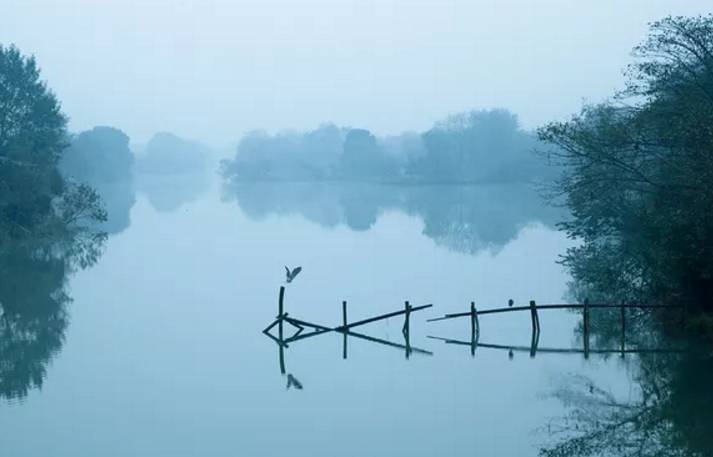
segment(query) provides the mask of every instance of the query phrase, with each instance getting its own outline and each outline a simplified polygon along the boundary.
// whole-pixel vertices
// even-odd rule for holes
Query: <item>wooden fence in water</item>
[[[626,347],[626,330],[627,310],[636,309],[682,309],[682,320],[686,320],[684,306],[591,303],[587,300],[580,304],[538,304],[533,300],[526,306],[512,306],[490,309],[478,310],[474,302],[470,302],[470,309],[464,312],[447,314],[441,317],[428,319],[427,323],[460,318],[469,318],[471,338],[467,341],[431,336],[429,338],[440,340],[448,344],[463,345],[470,346],[472,356],[478,347],[508,351],[511,357],[515,351],[529,352],[530,356],[534,357],[536,353],[581,354],[587,359],[591,353],[598,354],[620,353],[623,357],[627,353],[682,352],[675,349],[647,349]],[[433,355],[431,351],[413,347],[410,343],[410,319],[411,313],[430,308],[432,304],[413,306],[406,300],[403,309],[351,322],[347,319],[347,301],[342,301],[342,321],[341,325],[331,327],[292,317],[284,309],[285,286],[281,286],[279,292],[278,313],[274,321],[262,332],[278,344],[279,349],[280,371],[285,374],[284,350],[292,343],[324,334],[334,332],[343,334],[343,358],[347,359],[347,338],[351,337],[403,350],[407,359],[413,353]],[[583,348],[539,348],[539,341],[541,326],[539,316],[540,311],[558,309],[582,310]],[[489,344],[480,342],[480,315],[530,311],[532,333],[530,346]],[[620,309],[621,335],[620,347],[616,349],[590,349],[591,317],[591,309]],[[404,338],[404,345],[356,332],[351,329],[357,327],[401,315],[405,316],[402,331]],[[297,329],[292,336],[285,338],[284,331],[285,323]],[[277,337],[270,331],[277,326]]]
[[[675,350],[661,349],[626,349],[626,311],[632,309],[680,309],[682,313],[682,321],[685,321],[685,307],[678,305],[619,304],[591,303],[586,298],[582,304],[549,304],[537,305],[534,300],[530,301],[528,306],[512,306],[482,310],[477,310],[475,302],[471,302],[469,311],[457,313],[446,314],[441,317],[429,319],[426,322],[433,322],[465,317],[470,318],[471,328],[471,341],[469,342],[436,337],[430,337],[442,340],[450,344],[466,344],[471,346],[471,355],[477,346],[495,349],[507,349],[511,352],[516,350],[529,351],[532,358],[537,352],[562,353],[582,353],[586,359],[590,353],[619,353],[623,355],[627,353],[668,352],[679,352]],[[479,316],[511,312],[530,311],[532,331],[531,344],[529,348],[518,346],[510,346],[479,343],[480,327]],[[538,348],[541,327],[538,311],[556,309],[582,310],[583,349],[554,348]],[[590,349],[591,315],[591,309],[620,309],[621,336],[619,349]]]
[[[347,301],[342,301],[342,325],[331,327],[292,317],[284,310],[284,301],[285,287],[281,286],[279,291],[278,308],[278,314],[273,322],[262,332],[277,343],[280,350],[279,355],[281,372],[285,375],[284,351],[291,343],[328,333],[335,332],[343,334],[343,358],[347,359],[347,338],[352,337],[390,347],[401,349],[405,351],[405,357],[409,358],[412,353],[427,355],[434,355],[431,351],[414,347],[410,343],[410,319],[411,313],[423,310],[432,307],[432,304],[412,306],[409,301],[405,301],[403,309],[356,321],[348,322],[347,315]],[[404,316],[404,323],[402,329],[402,333],[404,337],[404,345],[356,332],[352,330],[356,327],[402,315]],[[285,338],[284,333],[285,322],[297,329],[292,336]],[[270,331],[277,326],[277,336],[273,335]]]

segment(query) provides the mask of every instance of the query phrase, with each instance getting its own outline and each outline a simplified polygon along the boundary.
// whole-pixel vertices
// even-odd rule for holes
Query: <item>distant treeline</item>
[[[195,143],[164,133],[155,135],[147,145],[144,154],[135,157],[129,147],[129,137],[114,127],[98,127],[75,135],[67,131],[67,117],[62,113],[59,100],[40,78],[40,71],[34,58],[25,56],[14,46],[0,46],[0,250],[8,242],[73,236],[87,231],[116,232],[128,225],[128,212],[134,201],[133,190],[134,170],[162,173],[195,172],[205,168],[207,161],[206,150]]]
[[[156,133],[139,154],[134,154],[130,147],[130,139],[123,131],[112,127],[100,126],[69,137],[68,146],[62,155],[59,166],[62,175],[71,182],[83,183],[94,188],[101,197],[107,210],[108,220],[102,224],[102,229],[110,233],[118,233],[130,225],[129,213],[134,204],[138,177],[140,189],[152,185],[148,176],[159,177],[175,175],[198,174],[206,170],[208,163],[208,150],[198,143],[180,138],[170,133]],[[153,185],[149,197],[152,204],[156,198],[166,200],[161,196],[155,196],[157,190]],[[183,188],[174,190],[177,196],[183,196],[185,192]],[[180,203],[168,205],[177,207]]]
[[[161,132],[154,135],[139,154],[135,155],[130,148],[128,136],[118,128],[99,126],[70,137],[69,146],[64,152],[59,166],[65,175],[77,180],[97,184],[106,184],[131,178],[135,170],[139,172],[163,174],[184,173],[204,170],[208,161],[208,153],[205,147],[196,142],[183,139],[170,133]]]
[[[222,162],[223,177],[239,181],[342,180],[384,182],[434,183],[508,182],[528,181],[552,178],[553,172],[534,151],[539,150],[545,152],[552,147],[539,142],[534,134],[521,129],[516,116],[505,109],[464,112],[450,116],[424,133],[409,132],[394,136],[377,137],[368,130],[355,128],[341,128],[329,123],[311,131],[302,133],[284,132],[273,135],[258,131],[245,135],[239,143],[235,159]]]

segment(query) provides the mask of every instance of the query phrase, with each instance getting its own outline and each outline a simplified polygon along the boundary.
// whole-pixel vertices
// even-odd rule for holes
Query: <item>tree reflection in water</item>
[[[79,231],[60,235],[39,237],[10,243],[0,243],[0,397],[9,400],[20,400],[27,396],[30,390],[42,387],[48,365],[61,349],[69,319],[67,305],[71,300],[65,289],[67,278],[73,271],[93,265],[101,254],[106,234]]]
[[[648,354],[639,357],[632,368],[637,388],[634,400],[619,400],[611,393],[596,386],[591,379],[580,376],[563,377],[561,386],[553,395],[569,408],[569,413],[564,417],[555,420],[547,426],[550,442],[539,453],[544,456],[708,456],[713,455],[713,437],[710,432],[713,428],[713,395],[710,388],[713,377],[713,368],[710,358],[703,360],[690,355]]]
[[[244,182],[224,184],[224,200],[236,200],[245,215],[254,220],[260,220],[272,214],[279,215],[297,214],[324,227],[333,227],[343,224],[355,231],[369,230],[384,211],[397,210],[422,219],[424,225],[423,233],[438,244],[456,252],[475,253],[485,248],[500,248],[515,238],[520,230],[528,224],[538,222],[552,226],[562,217],[562,210],[546,204],[533,184],[432,185],[399,185],[359,183],[305,182]]]
[[[647,353],[629,357],[625,362],[636,388],[626,399],[618,398],[610,392],[596,385],[593,380],[579,375],[563,376],[552,395],[569,409],[567,415],[554,420],[545,428],[550,441],[540,450],[540,455],[548,457],[563,456],[679,456],[694,457],[713,456],[713,355],[700,348],[705,346],[679,340],[666,333],[666,321],[649,315],[638,314],[627,319],[626,347],[668,347],[675,345],[687,349],[679,353]],[[592,316],[592,331],[597,345],[615,347],[620,343],[621,330],[619,311],[598,310]]]

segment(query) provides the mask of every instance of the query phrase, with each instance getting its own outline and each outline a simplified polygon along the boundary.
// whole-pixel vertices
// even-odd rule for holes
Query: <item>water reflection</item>
[[[411,313],[430,308],[431,304],[412,307],[409,302],[405,302],[404,309],[348,323],[347,314],[347,302],[343,301],[343,320],[341,326],[331,327],[295,318],[285,311],[284,299],[286,288],[282,285],[279,290],[278,309],[278,314],[273,322],[263,330],[264,334],[278,345],[278,357],[280,372],[283,376],[287,374],[287,389],[294,386],[298,390],[302,390],[303,386],[291,373],[287,373],[285,357],[285,351],[292,343],[329,333],[336,332],[343,334],[343,359],[348,359],[348,338],[351,337],[385,346],[403,350],[407,360],[413,352],[432,356],[432,352],[411,346],[410,337],[410,317]],[[404,323],[402,329],[404,344],[401,344],[355,332],[352,328],[402,315],[404,316]],[[290,275],[291,271],[286,266],[288,282],[291,282]],[[295,329],[291,336],[286,337],[286,332],[291,329]],[[302,269],[298,267],[291,272],[295,275]]]
[[[170,174],[162,174],[140,173],[136,175],[137,187],[140,192],[145,194],[152,207],[158,212],[163,213],[167,213],[175,211],[187,204],[195,201],[208,190],[210,183],[210,176],[205,172],[196,172],[194,173]]]
[[[49,238],[37,239],[0,245],[0,398],[15,400],[25,398],[31,389],[41,388],[46,375],[47,365],[61,350],[69,318],[66,306],[71,300],[65,289],[68,275],[75,270],[93,265],[100,255],[105,238],[105,234],[76,233]]]
[[[550,443],[541,450],[540,454],[546,456],[581,456],[604,455],[629,456],[713,456],[713,436],[709,433],[713,428],[713,392],[710,388],[713,378],[713,359],[709,356],[703,358],[690,354],[644,354],[628,365],[637,387],[631,398],[619,398],[590,379],[579,374],[563,377],[553,395],[569,408],[568,414],[552,422],[548,427]]]
[[[713,455],[713,389],[713,356],[705,343],[682,339],[671,334],[671,322],[680,321],[680,311],[663,311],[655,314],[641,310],[627,310],[625,322],[619,310],[604,309],[592,314],[591,332],[596,345],[615,347],[620,344],[622,361],[633,382],[633,391],[626,397],[616,395],[584,375],[566,375],[557,380],[552,395],[568,408],[567,414],[554,420],[548,427],[549,443],[539,451],[542,456],[587,456],[600,455],[631,456],[680,456],[693,457]],[[571,286],[570,294],[576,297],[586,292],[605,299],[618,295],[614,289],[598,294],[584,283],[575,281]],[[651,350],[646,348],[663,348],[675,345],[684,350]],[[580,340],[583,336],[581,326],[574,330]],[[637,355],[624,359],[624,355],[632,352]]]
[[[261,220],[272,214],[283,216],[297,214],[324,227],[333,227],[343,224],[355,231],[370,230],[382,212],[393,209],[420,217],[424,224],[423,233],[440,245],[459,252],[474,253],[487,247],[496,248],[501,247],[515,238],[520,229],[536,220],[552,227],[561,217],[561,211],[546,204],[531,184],[506,185],[444,185],[414,186],[350,183],[257,183],[225,184],[224,199],[237,201],[242,211],[252,220]]]
[[[127,229],[130,225],[130,212],[136,201],[135,185],[133,179],[130,178],[111,182],[92,182],[91,184],[97,191],[106,205],[107,215],[107,221],[100,225],[100,229],[112,235],[120,233]]]
[[[157,212],[164,213],[174,212],[187,204],[195,201],[206,192],[210,185],[209,174],[202,172],[195,173],[173,174],[174,175],[141,173],[121,180],[106,182],[90,182],[100,195],[106,207],[108,215],[107,221],[99,225],[100,229],[111,235],[122,233],[131,225],[130,217],[131,211],[136,202],[136,195],[138,191],[146,196],[150,204]]]

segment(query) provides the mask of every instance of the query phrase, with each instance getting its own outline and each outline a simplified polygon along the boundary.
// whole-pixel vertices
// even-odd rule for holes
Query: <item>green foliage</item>
[[[538,147],[542,148],[535,137],[519,128],[517,116],[507,110],[497,109],[495,110],[473,111],[450,116],[422,135],[426,151],[423,155],[411,157],[407,166],[408,174],[422,181],[443,182],[512,181],[532,181],[546,176],[548,171],[544,163],[533,152]]]
[[[378,145],[376,137],[367,130],[361,129],[351,129],[347,133],[344,141],[343,148],[339,163],[339,173],[341,177],[349,179],[360,179],[364,180],[382,178],[393,176],[396,168],[395,163],[391,162]]]
[[[341,153],[345,132],[332,124],[326,124],[315,130],[299,134],[291,132],[281,132],[273,136],[261,131],[251,132],[243,137],[238,146],[235,160],[221,162],[222,173],[226,178],[240,180],[314,180],[327,179],[334,176]]]
[[[80,182],[96,185],[131,179],[133,169],[134,159],[129,147],[129,137],[120,130],[110,127],[99,126],[81,133],[73,138],[69,147],[64,153],[60,165],[60,169],[64,175]]]
[[[652,24],[649,38],[634,50],[637,61],[629,67],[627,89],[610,102],[585,108],[569,121],[549,124],[538,132],[540,139],[559,147],[552,153],[566,169],[556,188],[566,199],[573,217],[561,226],[569,235],[583,240],[582,246],[570,250],[565,258],[576,279],[600,290],[614,290],[621,300],[683,302],[713,310],[713,203],[713,105],[713,16],[691,18],[669,17]]]
[[[222,173],[226,178],[246,181],[271,180],[343,180],[371,182],[444,183],[503,182],[528,182],[551,179],[553,172],[534,152],[538,149],[549,149],[531,134],[520,129],[515,115],[505,110],[469,112],[451,116],[423,134],[408,132],[393,136],[377,137],[365,129],[342,129],[330,124],[302,134],[286,132],[271,136],[263,132],[251,132],[240,141],[235,159],[222,162]]]
[[[144,153],[137,162],[137,168],[140,172],[161,174],[192,173],[204,171],[208,162],[208,153],[205,147],[196,142],[185,140],[170,133],[162,132],[154,135],[148,143]]]
[[[101,202],[90,188],[68,184],[59,173],[57,166],[67,145],[66,119],[55,96],[40,79],[40,74],[34,58],[23,56],[16,47],[0,47],[0,243],[8,239],[21,239],[55,231],[72,230],[72,226],[88,218],[105,218]]]
[[[82,209],[84,214],[78,217],[86,226],[96,227],[109,233],[117,233],[129,226],[129,211],[135,202],[134,179],[134,157],[129,147],[129,137],[121,130],[111,127],[96,127],[73,137],[70,145],[63,155],[59,167],[63,175],[79,192],[75,197],[85,197],[85,202],[72,199],[77,206],[77,210]],[[102,203],[90,194],[91,188],[95,190],[106,209],[102,211],[97,207],[93,207],[94,217],[88,217],[87,209],[91,215],[91,208],[86,208],[85,203]]]

